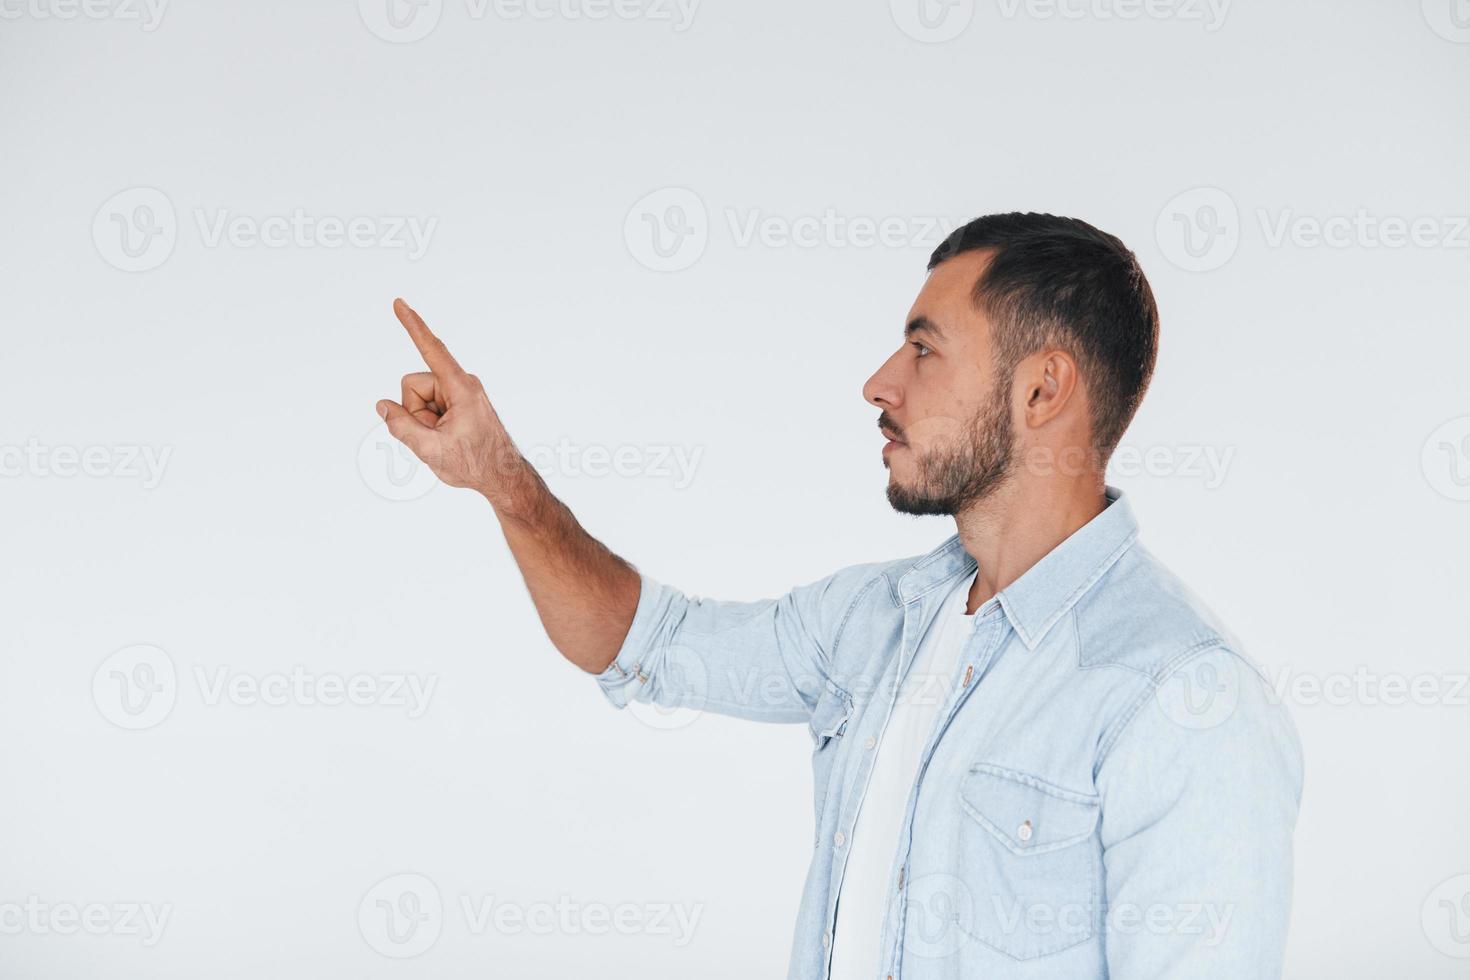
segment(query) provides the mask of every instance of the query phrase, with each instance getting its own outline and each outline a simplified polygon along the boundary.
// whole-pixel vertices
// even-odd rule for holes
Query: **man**
[[[841,980],[964,978],[1250,979],[1280,976],[1289,915],[1293,830],[1302,786],[1300,748],[1288,717],[1225,629],[1139,542],[1129,503],[1104,481],[1105,463],[1137,409],[1155,367],[1158,313],[1136,257],[1117,239],[1078,220],[1030,213],[984,216],[958,230],[934,253],[899,348],[866,383],[863,396],[879,410],[890,504],[902,513],[953,515],[958,533],[925,556],[843,569],[774,600],[738,603],[694,599],[641,574],[586,533],[515,450],[482,389],[401,300],[394,307],[432,370],[403,379],[402,403],[378,403],[390,429],[447,483],[479,490],[493,506],[551,640],[570,661],[593,673],[611,701],[688,705],[758,720],[808,723],[813,740],[816,845],[798,918],[789,976]]]

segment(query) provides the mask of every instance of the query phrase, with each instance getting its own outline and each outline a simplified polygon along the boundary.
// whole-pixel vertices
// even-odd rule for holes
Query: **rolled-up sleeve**
[[[1302,759],[1296,732],[1287,714],[1253,665],[1226,648],[1201,651],[1171,670],[1136,707],[1100,765],[1097,784],[1103,795],[1102,839],[1106,880],[1106,953],[1109,976],[1119,980],[1214,980],[1270,980],[1281,976],[1292,894],[1293,834],[1302,786]]]
[[[668,620],[671,606],[677,601],[687,601],[674,589],[658,582],[646,575],[641,575],[640,593],[633,621],[614,661],[597,678],[598,683],[613,705],[621,709],[634,700],[654,669],[654,660],[659,648],[654,639],[659,626]]]
[[[783,722],[806,721],[828,675],[833,641],[830,628],[876,573],[876,566],[856,566],[794,589],[779,598],[750,601],[721,601],[693,597],[641,573],[640,594],[633,621],[614,661],[596,679],[612,705],[621,708],[633,701],[653,703],[662,707],[704,710],[760,721]]]

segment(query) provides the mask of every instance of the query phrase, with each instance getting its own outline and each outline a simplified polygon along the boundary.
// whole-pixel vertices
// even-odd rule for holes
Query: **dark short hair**
[[[1078,362],[1089,393],[1093,447],[1104,462],[1117,445],[1139,406],[1155,366],[1158,337],[1158,312],[1151,289],[1134,254],[1117,238],[1079,219],[1036,213],[1011,213],[982,216],[955,230],[930,256],[928,269],[964,252],[986,249],[995,253],[973,290],[974,302],[989,315],[994,325],[998,377],[1008,379],[1022,358],[1052,345],[1068,351]]]

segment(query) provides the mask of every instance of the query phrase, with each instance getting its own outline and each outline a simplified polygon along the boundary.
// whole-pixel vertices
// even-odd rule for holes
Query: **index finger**
[[[394,302],[394,312],[409,334],[430,370],[441,377],[450,378],[464,375],[464,371],[441,340],[431,332],[423,320],[403,299],[397,298]]]

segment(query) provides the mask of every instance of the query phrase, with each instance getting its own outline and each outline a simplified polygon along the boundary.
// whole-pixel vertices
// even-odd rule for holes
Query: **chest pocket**
[[[1102,878],[1101,847],[1095,835],[1100,812],[1100,798],[1067,791],[1026,774],[984,764],[974,766],[961,784],[960,806],[970,819],[961,825],[961,859],[965,880],[973,899],[973,937],[1015,959],[1026,960],[1067,949],[1091,938],[1098,931],[1101,914],[1099,895]]]
[[[809,727],[813,742],[814,816],[816,827],[814,833],[819,837],[822,815],[832,780],[834,760],[851,717],[853,708],[852,698],[828,682],[824,687],[815,704]]]

